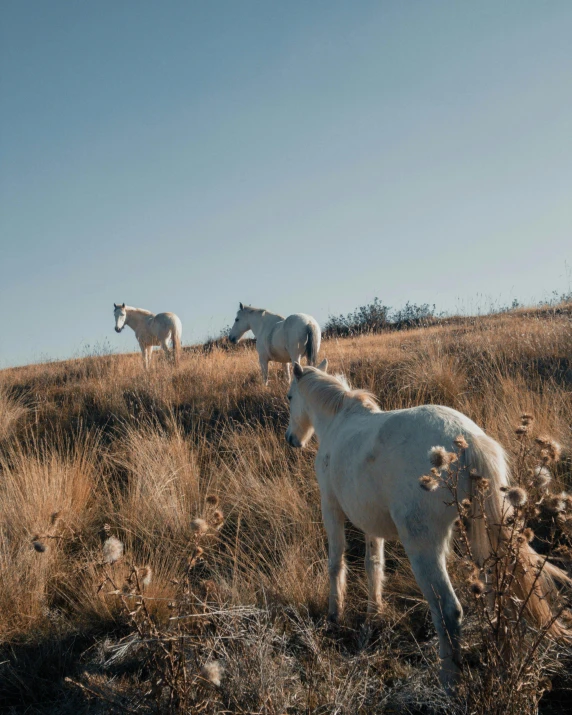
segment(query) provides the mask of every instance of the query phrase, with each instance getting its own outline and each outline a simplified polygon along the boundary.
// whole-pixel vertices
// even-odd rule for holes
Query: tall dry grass
[[[185,351],[178,369],[160,359],[144,374],[139,355],[109,355],[6,370],[0,373],[0,571],[0,635],[6,652],[0,670],[6,703],[38,712],[66,712],[93,701],[109,711],[152,712],[168,706],[152,673],[174,679],[184,653],[187,707],[208,703],[208,712],[455,712],[459,705],[441,697],[436,676],[435,640],[427,604],[422,600],[400,546],[389,547],[385,613],[377,625],[364,626],[366,602],[362,536],[349,530],[350,595],[346,622],[333,633],[323,623],[327,591],[326,548],[313,465],[315,446],[304,452],[289,450],[283,437],[287,422],[286,386],[280,373],[273,371],[269,388],[262,387],[255,351],[214,349]],[[325,341],[322,351],[334,371],[343,371],[354,385],[373,390],[385,410],[432,402],[450,405],[469,415],[518,457],[514,428],[523,412],[533,412],[537,434],[550,434],[564,446],[564,457],[554,471],[554,490],[571,489],[572,331],[569,312],[534,312],[480,318],[416,330]],[[561,668],[541,702],[545,712],[555,712],[572,681]],[[195,620],[208,619],[208,625],[183,632],[171,617],[182,602]],[[123,558],[107,564],[103,543],[112,536],[124,544]],[[216,660],[224,671],[218,686],[199,674],[204,664]],[[167,634],[168,652],[145,649],[152,630]],[[470,602],[467,607],[467,654],[475,662]],[[137,579],[146,566],[153,575],[141,592]],[[174,635],[193,644],[176,651]],[[203,535],[195,519],[211,524]],[[452,565],[458,583],[465,577]]]

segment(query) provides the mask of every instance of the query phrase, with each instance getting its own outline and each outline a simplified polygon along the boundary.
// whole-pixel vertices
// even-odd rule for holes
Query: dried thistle
[[[462,435],[458,435],[454,440],[454,444],[460,449],[464,450],[468,448],[468,444],[464,436]]]
[[[521,424],[525,426],[527,426],[533,423],[534,421],[534,417],[532,414],[528,413],[523,413],[521,416]]]
[[[39,553],[43,553],[45,552],[47,547],[46,546],[41,540],[40,536],[37,535],[33,537],[32,542],[33,548]]]
[[[429,456],[430,461],[434,468],[441,470],[447,467],[452,463],[456,461],[458,457],[455,453],[449,452],[442,446],[435,446],[430,449]]]
[[[219,503],[219,499],[217,495],[211,494],[206,497],[206,503],[212,507],[216,507]]]
[[[429,492],[435,491],[439,486],[439,482],[433,477],[429,475],[424,475],[419,479],[420,487]]]
[[[199,535],[205,534],[209,528],[208,523],[204,519],[200,518],[196,518],[192,520],[190,525],[192,533]]]
[[[522,533],[522,535],[526,540],[530,544],[533,540],[535,535],[533,530],[529,527],[526,527]]]
[[[197,546],[194,551],[192,555],[188,559],[188,566],[189,568],[193,568],[201,557],[203,555],[204,551],[200,546]]]
[[[222,511],[220,510],[216,510],[213,512],[212,519],[213,524],[215,527],[219,527],[223,524],[224,520],[224,515]]]
[[[552,476],[550,471],[547,467],[543,466],[539,466],[534,469],[533,473],[534,481],[535,485],[540,488],[546,487],[550,482],[552,480]]]
[[[505,497],[514,508],[520,508],[524,506],[528,500],[528,496],[526,492],[523,488],[519,487],[512,487],[506,492]]]
[[[483,581],[479,579],[474,579],[469,585],[470,591],[477,597],[482,595],[485,591],[486,587]]]
[[[153,573],[151,567],[147,565],[143,567],[138,570],[138,579],[140,584],[144,587],[149,586],[152,580]]]
[[[108,564],[112,564],[118,561],[123,555],[123,543],[115,537],[111,536],[103,543],[103,561]]]
[[[551,495],[545,502],[546,509],[551,513],[558,514],[565,511],[567,504],[565,499],[560,495]]]
[[[536,443],[541,447],[540,455],[544,462],[545,463],[556,462],[560,460],[561,452],[561,446],[554,440],[547,436],[541,436],[536,439]]]

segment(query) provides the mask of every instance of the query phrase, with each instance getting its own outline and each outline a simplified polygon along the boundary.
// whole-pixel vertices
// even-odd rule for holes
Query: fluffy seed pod
[[[123,556],[123,543],[115,537],[111,536],[103,543],[103,557],[104,563],[112,564],[118,561]]]
[[[218,687],[220,686],[224,669],[220,661],[216,660],[215,661],[211,661],[204,664],[200,671],[201,677]]]
[[[561,447],[556,441],[549,437],[545,436],[541,436],[536,439],[536,443],[541,447],[540,455],[544,462],[547,463],[556,462],[560,460],[561,452]]]
[[[449,466],[449,465],[457,460],[457,455],[447,451],[443,446],[435,446],[430,449],[429,454],[429,458],[432,465],[435,469],[441,470]]]
[[[201,535],[207,532],[209,527],[207,522],[203,519],[199,518],[195,518],[190,524],[191,530],[194,534]]]
[[[520,508],[524,506],[528,500],[528,496],[525,490],[519,487],[512,487],[506,492],[505,497],[514,508]]]
[[[470,583],[469,587],[471,592],[476,596],[481,596],[485,591],[486,587],[483,581],[476,579]]]
[[[424,475],[419,479],[420,487],[429,492],[435,491],[439,486],[438,481],[433,477],[428,475]]]

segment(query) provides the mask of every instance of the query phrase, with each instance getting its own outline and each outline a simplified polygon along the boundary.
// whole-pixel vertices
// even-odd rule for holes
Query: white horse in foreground
[[[328,538],[330,586],[329,616],[336,620],[343,609],[345,586],[344,550],[345,546],[344,523],[345,516],[366,534],[366,568],[369,590],[368,612],[380,610],[384,572],[384,539],[400,539],[408,555],[417,582],[429,604],[439,639],[442,683],[449,688],[455,684],[459,673],[461,608],[445,567],[453,525],[458,516],[447,488],[442,486],[431,492],[420,489],[419,477],[428,471],[430,449],[440,445],[453,452],[455,439],[461,434],[469,445],[462,456],[467,468],[459,472],[459,500],[470,496],[476,480],[469,477],[469,468],[490,480],[490,490],[485,498],[487,523],[496,536],[487,532],[484,518],[472,519],[470,529],[471,549],[480,565],[491,552],[490,538],[502,540],[507,531],[499,526],[510,512],[500,488],[508,484],[506,457],[503,448],[466,416],[450,408],[430,405],[382,413],[371,393],[360,390],[351,390],[344,378],[326,375],[327,360],[317,368],[294,365],[294,378],[289,388],[290,418],[286,439],[293,447],[303,447],[315,431],[320,443],[315,463],[320,492],[323,519]],[[552,632],[557,635],[563,631],[552,620],[552,612],[544,596],[554,588],[552,575],[564,582],[571,581],[565,573],[546,561],[538,577],[536,566],[544,562],[526,543],[518,552],[524,568],[517,570],[515,592],[525,602],[528,615],[541,626],[553,625]]]
[[[293,314],[286,318],[263,309],[259,309],[241,304],[228,338],[233,343],[237,343],[248,330],[252,331],[256,339],[256,346],[264,382],[268,385],[268,361],[283,363],[286,374],[290,380],[290,362],[300,362],[305,355],[310,365],[316,364],[321,342],[321,333],[320,328],[316,320],[307,314]]]
[[[176,315],[171,312],[154,314],[149,311],[128,306],[124,303],[120,305],[114,303],[115,331],[120,333],[126,325],[133,329],[140,346],[145,368],[149,368],[153,346],[161,346],[167,355],[172,356],[176,365],[178,364],[181,350],[182,323]],[[171,339],[173,348],[172,353],[169,349],[168,343]]]

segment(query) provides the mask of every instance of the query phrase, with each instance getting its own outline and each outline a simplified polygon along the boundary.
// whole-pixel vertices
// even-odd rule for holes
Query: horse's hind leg
[[[345,543],[344,522],[345,517],[338,504],[326,498],[322,498],[322,516],[328,539],[328,563],[330,583],[330,590],[328,616],[330,620],[337,622],[343,611],[346,585],[346,568],[344,560]]]
[[[162,341],[161,339],[161,347],[163,350],[167,359],[171,361],[174,361],[174,347],[172,351],[169,348],[168,341],[167,339],[163,339]]]
[[[384,576],[384,540],[370,535],[366,535],[366,547],[365,566],[368,582],[368,614],[371,615],[378,613],[382,610],[382,591]]]
[[[455,594],[446,569],[446,543],[436,544],[429,549],[428,545],[411,544],[403,541],[418,585],[429,603],[433,622],[437,631],[439,640],[439,653],[441,660],[440,677],[441,683],[450,692],[457,684],[460,672],[460,638],[462,615],[462,608]]]

